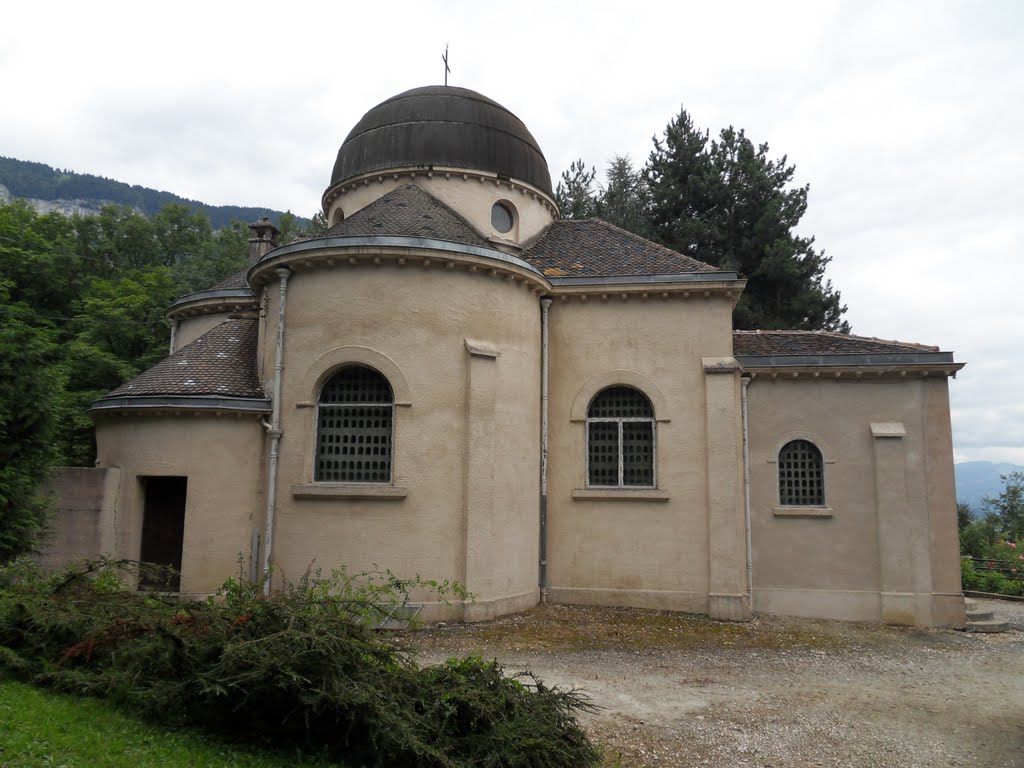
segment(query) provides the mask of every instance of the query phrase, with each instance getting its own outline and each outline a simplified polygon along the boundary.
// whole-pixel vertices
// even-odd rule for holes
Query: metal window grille
[[[614,386],[604,390],[595,397],[588,408],[586,428],[587,433],[588,485],[608,487],[655,487],[655,433],[653,408],[645,395],[637,390],[624,386]]]
[[[372,369],[361,367],[346,367],[330,378],[321,392],[317,410],[317,435],[315,481],[357,483],[387,483],[391,482],[393,435],[394,399],[390,385],[382,375]]]
[[[822,454],[814,444],[805,440],[796,440],[788,443],[780,450],[778,460],[779,484],[779,503],[784,506],[824,506],[824,483]]]

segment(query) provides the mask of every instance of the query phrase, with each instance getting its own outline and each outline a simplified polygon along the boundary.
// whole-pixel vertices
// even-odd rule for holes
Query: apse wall
[[[297,271],[288,279],[282,399],[282,432],[273,559],[283,577],[293,579],[310,567],[328,569],[344,565],[351,571],[386,567],[401,575],[460,581],[476,595],[465,608],[427,604],[422,617],[458,616],[484,618],[534,605],[537,595],[540,318],[537,297],[528,285],[480,270],[413,263],[376,265],[368,258],[365,265]],[[332,373],[347,365],[364,365],[386,376],[396,396],[392,482],[348,485],[318,482],[314,476],[317,401],[322,385]],[[265,378],[273,374],[273,322],[267,321],[263,346]],[[277,318],[277,286],[269,283],[267,319]],[[428,594],[415,597],[430,603]]]

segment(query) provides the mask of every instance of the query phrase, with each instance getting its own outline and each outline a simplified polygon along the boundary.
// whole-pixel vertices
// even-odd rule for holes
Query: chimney
[[[249,240],[249,260],[250,266],[255,265],[271,250],[277,246],[277,238],[279,231],[271,222],[268,217],[264,217],[256,222],[249,224],[250,235]]]

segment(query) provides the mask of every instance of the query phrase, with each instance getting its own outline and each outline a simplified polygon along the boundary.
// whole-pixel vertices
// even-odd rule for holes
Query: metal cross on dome
[[[445,51],[442,57],[445,66],[444,85],[447,86],[448,75],[450,72],[450,68],[448,64],[448,43],[446,43]]]

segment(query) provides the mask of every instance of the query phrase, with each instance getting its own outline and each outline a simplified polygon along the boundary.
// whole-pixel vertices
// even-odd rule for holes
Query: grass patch
[[[219,740],[190,730],[166,729],[133,719],[106,702],[45,691],[20,682],[0,680],[0,766],[26,768],[136,768],[140,766],[175,768],[179,766],[278,768],[290,766],[312,766],[323,768],[340,764],[300,755],[283,756]]]

